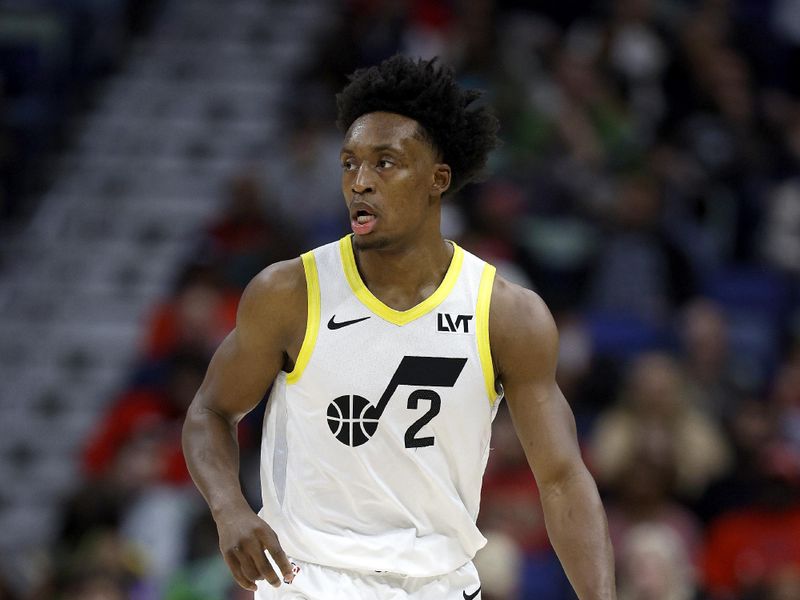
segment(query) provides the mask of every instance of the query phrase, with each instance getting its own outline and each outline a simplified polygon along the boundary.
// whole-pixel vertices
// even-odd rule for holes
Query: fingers
[[[253,587],[242,586],[255,591],[255,581],[260,580],[265,580],[271,585],[275,587],[280,586],[280,580],[267,559],[261,546],[253,541],[234,548],[232,553],[239,565],[239,573],[243,580],[249,583]]]
[[[232,552],[223,554],[225,560],[234,579],[238,585],[244,589],[255,592],[257,587],[254,581],[249,579],[244,573],[240,562],[236,555]]]
[[[267,559],[263,548],[258,544],[255,551],[251,556],[255,567],[259,574],[258,579],[266,580],[271,586],[278,587],[280,584],[280,580],[272,566]]]
[[[297,571],[296,567],[290,561],[282,548],[276,535],[272,530],[260,532],[259,539],[265,549],[270,555],[281,572],[284,583],[291,583]]]
[[[282,582],[291,583],[299,569],[291,563],[282,549],[276,534],[268,525],[254,515],[248,527],[237,527],[233,532],[229,532],[227,527],[220,526],[220,549],[237,584],[243,588],[252,591],[257,590],[256,581],[265,579],[271,586],[278,587]],[[277,574],[266,553],[268,552],[281,572]]]

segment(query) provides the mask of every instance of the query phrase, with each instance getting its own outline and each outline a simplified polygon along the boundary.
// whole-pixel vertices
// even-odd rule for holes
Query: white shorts
[[[282,583],[280,587],[274,588],[265,581],[257,581],[258,588],[254,600],[459,600],[481,600],[479,575],[472,561],[450,573],[440,576],[420,578],[382,572],[358,572],[333,568],[291,559],[301,569],[291,584]]]

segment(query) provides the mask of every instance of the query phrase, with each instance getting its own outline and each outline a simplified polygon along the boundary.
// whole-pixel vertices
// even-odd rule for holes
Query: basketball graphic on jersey
[[[418,409],[420,400],[426,400],[430,402],[428,409],[409,429],[406,435],[406,448],[433,445],[433,437],[416,438],[416,433],[440,411],[441,399],[435,391],[421,388],[436,387],[450,388],[454,386],[467,360],[462,358],[411,356],[404,356],[376,405],[372,405],[368,399],[356,394],[342,395],[330,402],[327,411],[327,422],[330,430],[337,440],[350,447],[362,446],[376,433],[380,419],[389,401],[399,386],[412,386],[417,389],[412,392],[408,399],[408,409]]]
[[[330,430],[337,439],[344,444],[353,447],[360,446],[370,439],[377,429],[378,419],[373,416],[374,408],[365,397],[355,395],[345,395],[337,398],[330,403],[327,412],[327,419]]]

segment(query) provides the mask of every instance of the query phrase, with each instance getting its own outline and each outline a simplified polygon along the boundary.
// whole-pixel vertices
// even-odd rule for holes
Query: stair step
[[[110,204],[145,202],[151,199],[173,203],[190,202],[198,205],[207,206],[218,202],[220,172],[205,172],[197,170],[192,164],[182,168],[158,163],[146,166],[148,177],[143,177],[140,171],[126,163],[119,168],[107,168],[99,169],[91,163],[91,159],[68,153],[61,157],[61,170],[64,174],[51,189],[49,194],[57,198],[68,196],[93,197],[105,205]]]
[[[204,122],[211,126],[231,121],[256,120],[277,122],[269,111],[281,93],[275,86],[260,86],[235,84],[207,85],[202,83],[194,83],[185,87],[179,82],[153,80],[138,83],[132,91],[112,91],[99,101],[98,113],[103,117],[114,115],[126,115],[134,118],[177,119],[191,119]]]
[[[132,175],[145,173],[151,176],[157,176],[158,172],[168,171],[179,172],[189,175],[196,173],[201,176],[227,176],[241,169],[242,161],[229,157],[221,157],[198,159],[193,159],[183,156],[135,156],[129,157],[117,155],[105,155],[98,153],[76,155],[72,153],[62,158],[62,168],[87,170],[99,173]]]
[[[61,367],[50,365],[35,365],[31,364],[20,370],[8,365],[0,365],[0,381],[4,382],[0,396],[0,404],[4,415],[12,415],[14,410],[18,411],[17,417],[45,402],[47,398],[55,396],[64,399],[64,404],[67,409],[83,407],[101,407],[109,402],[124,378],[114,369],[106,369],[94,368],[91,379],[77,380],[65,376]],[[0,426],[17,429],[13,421],[4,417]],[[0,438],[0,445],[7,438],[3,434]]]
[[[35,549],[45,543],[53,534],[57,525],[59,514],[55,509],[55,502],[34,498],[28,498],[26,502],[20,502],[0,512],[0,550],[4,557],[4,564],[22,572],[31,571],[30,557],[26,556],[26,552]]]

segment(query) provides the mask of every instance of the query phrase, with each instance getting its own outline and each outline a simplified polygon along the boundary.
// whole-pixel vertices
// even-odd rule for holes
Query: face
[[[342,191],[350,214],[355,246],[359,249],[385,248],[411,241],[425,232],[439,232],[439,199],[450,183],[450,168],[440,162],[431,144],[421,137],[418,121],[393,113],[375,112],[363,115],[353,123],[346,134],[340,158],[342,167]]]

